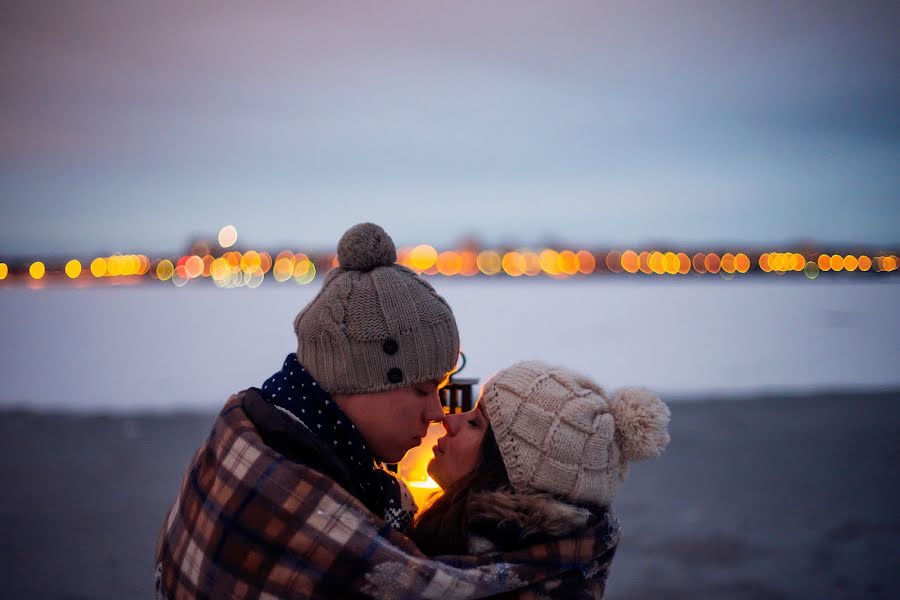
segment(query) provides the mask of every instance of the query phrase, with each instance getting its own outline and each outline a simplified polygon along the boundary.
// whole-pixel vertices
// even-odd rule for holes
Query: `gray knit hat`
[[[395,263],[397,256],[393,241],[381,227],[371,223],[362,223],[348,229],[339,241],[337,253],[340,266],[329,272],[318,294],[295,318],[294,327],[298,340],[298,358],[320,385],[332,394],[369,393],[405,387],[416,383],[443,378],[455,368],[459,353],[459,337],[454,316],[449,306],[428,283],[408,268]]]
[[[625,388],[607,397],[602,388],[587,377],[571,370],[533,361],[519,363],[499,372],[483,386],[480,402],[487,415],[514,490],[519,493],[549,492],[573,502],[605,506],[611,502],[627,473],[628,461],[658,456],[670,441],[667,429],[670,413],[666,405],[652,392],[636,388]]]

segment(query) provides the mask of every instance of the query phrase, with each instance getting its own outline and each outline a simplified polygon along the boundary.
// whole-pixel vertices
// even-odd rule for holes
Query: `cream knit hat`
[[[371,223],[362,223],[348,229],[339,241],[337,253],[340,266],[329,272],[318,294],[295,318],[294,327],[298,340],[298,358],[318,383],[332,394],[368,393],[405,387],[419,382],[444,378],[456,365],[459,352],[459,337],[454,316],[449,306],[426,281],[407,268],[395,263],[397,256],[393,241],[381,227]]]
[[[585,376],[571,370],[533,361],[519,363],[501,371],[483,386],[480,402],[487,415],[514,490],[519,493],[548,492],[573,502],[605,506],[611,502],[627,473],[628,461],[658,456],[669,442],[667,428],[671,411],[654,393],[642,389],[625,388],[607,397],[601,387]]]

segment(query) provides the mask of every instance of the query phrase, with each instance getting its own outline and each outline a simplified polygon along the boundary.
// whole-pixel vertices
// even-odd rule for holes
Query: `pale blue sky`
[[[407,2],[375,3],[71,2],[4,3],[0,39],[0,254],[178,251],[193,234],[211,234],[231,222],[245,244],[331,248],[345,227],[365,219],[382,223],[399,244],[427,242],[443,246],[470,234],[490,243],[535,243],[555,239],[599,246],[618,243],[780,242],[808,238],[830,242],[896,244],[900,209],[900,9],[895,2],[689,2]]]

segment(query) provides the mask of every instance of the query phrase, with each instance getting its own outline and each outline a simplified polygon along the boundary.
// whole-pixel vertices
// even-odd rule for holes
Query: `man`
[[[347,230],[338,245],[339,267],[328,274],[319,293],[294,320],[299,349],[259,389],[252,388],[230,397],[186,472],[178,495],[167,516],[157,544],[156,590],[158,598],[344,598],[348,597],[447,598],[481,597],[524,587],[547,573],[547,561],[584,559],[594,549],[591,543],[570,544],[568,554],[544,549],[507,558],[453,557],[445,561],[428,560],[402,532],[407,530],[416,507],[404,484],[382,468],[379,462],[396,462],[422,439],[429,423],[444,418],[436,390],[455,366],[459,350],[457,326],[451,308],[421,277],[396,263],[396,251],[392,240],[380,227],[366,222]]]

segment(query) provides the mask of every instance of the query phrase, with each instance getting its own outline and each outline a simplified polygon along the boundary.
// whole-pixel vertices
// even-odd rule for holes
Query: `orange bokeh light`
[[[639,269],[639,258],[638,254],[631,250],[628,250],[621,254],[621,265],[622,269],[631,274],[635,274]]]

